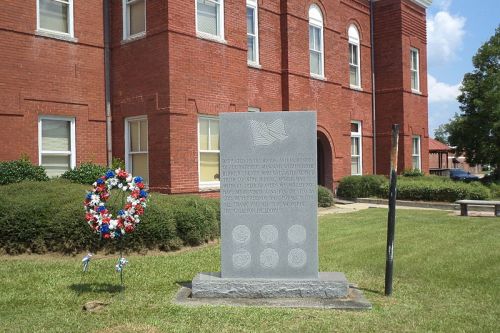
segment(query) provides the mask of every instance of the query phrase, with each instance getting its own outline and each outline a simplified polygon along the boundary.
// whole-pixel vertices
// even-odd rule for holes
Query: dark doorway
[[[333,188],[333,168],[332,149],[329,141],[325,134],[318,132],[317,135],[317,164],[318,170],[317,174],[318,178],[318,185],[321,185],[331,189]]]

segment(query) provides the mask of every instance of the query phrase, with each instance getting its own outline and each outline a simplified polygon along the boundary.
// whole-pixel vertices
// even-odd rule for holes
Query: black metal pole
[[[391,154],[391,169],[390,176],[389,199],[388,225],[387,234],[386,262],[385,283],[385,295],[389,297],[392,293],[393,277],[394,244],[395,232],[395,225],[396,219],[395,215],[396,211],[397,179],[398,149],[399,125],[395,123],[392,127]]]

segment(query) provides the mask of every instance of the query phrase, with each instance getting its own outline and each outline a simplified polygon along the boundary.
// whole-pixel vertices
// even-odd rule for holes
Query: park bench
[[[460,204],[461,212],[461,216],[467,216],[468,214],[468,205],[481,206],[494,206],[495,216],[500,216],[500,201],[475,200],[459,200],[455,203]]]

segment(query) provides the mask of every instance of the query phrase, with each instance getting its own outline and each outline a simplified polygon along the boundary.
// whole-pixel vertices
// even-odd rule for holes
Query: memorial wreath
[[[118,239],[127,234],[133,233],[140,221],[140,217],[143,213],[147,205],[148,198],[148,194],[144,189],[145,186],[141,177],[134,177],[121,168],[114,171],[110,170],[94,182],[92,191],[88,192],[85,199],[84,204],[86,212],[86,220],[92,229],[104,239]],[[118,212],[115,219],[106,207],[106,203],[110,197],[110,192],[114,187],[128,193],[124,207]]]

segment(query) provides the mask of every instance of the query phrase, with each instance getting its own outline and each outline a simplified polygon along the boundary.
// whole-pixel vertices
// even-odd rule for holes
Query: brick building
[[[18,159],[21,154],[27,154],[33,162],[43,164],[54,175],[87,160],[105,164],[113,156],[124,159],[129,170],[146,178],[152,189],[170,193],[215,192],[218,186],[218,114],[222,112],[239,112],[315,110],[318,116],[318,182],[331,188],[344,176],[354,174],[389,173],[390,128],[393,123],[401,124],[399,169],[418,168],[428,172],[426,32],[426,9],[431,0],[281,0],[122,0],[106,1],[42,0],[24,1],[4,0],[0,17],[0,118],[4,125],[0,135],[0,160]]]

